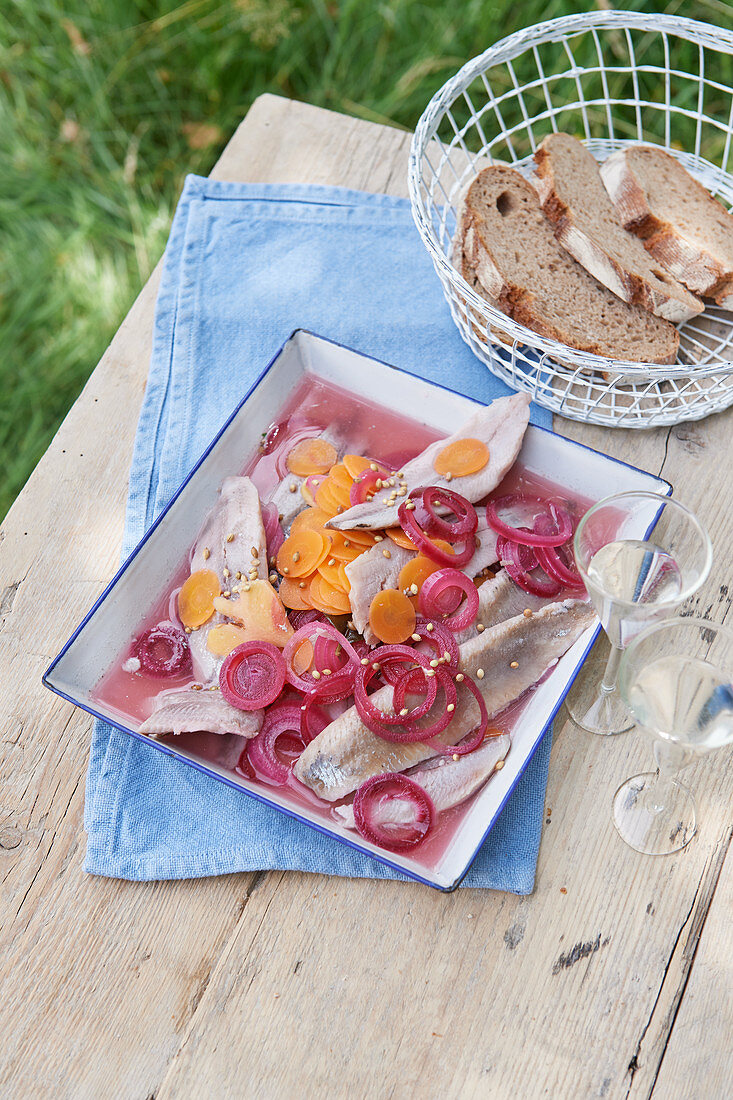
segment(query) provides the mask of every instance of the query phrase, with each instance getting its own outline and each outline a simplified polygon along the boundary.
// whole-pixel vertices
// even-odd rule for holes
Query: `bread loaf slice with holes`
[[[633,146],[615,153],[601,166],[601,178],[624,226],[643,240],[646,249],[669,274],[695,293],[709,297],[725,309],[733,309],[733,217],[683,166],[675,157],[661,149],[649,146]]]
[[[567,251],[600,282],[625,302],[636,304],[672,322],[683,322],[703,312],[704,304],[656,264],[639,239],[622,226],[617,211],[601,179],[598,163],[588,149],[573,136],[563,133],[554,133],[545,138],[534,154],[536,165],[536,185],[544,213],[553,225],[556,238]]]
[[[674,363],[680,339],[673,325],[641,308],[624,303],[588,273],[555,239],[553,228],[543,214],[536,191],[516,170],[494,165],[481,171],[467,190],[461,214],[461,229],[466,267],[476,275],[485,291],[508,316],[543,336],[549,337],[576,349],[616,359],[654,363]]]

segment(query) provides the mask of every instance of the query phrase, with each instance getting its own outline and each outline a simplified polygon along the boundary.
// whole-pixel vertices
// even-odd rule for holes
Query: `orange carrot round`
[[[327,556],[329,544],[327,539],[317,531],[306,529],[301,529],[287,538],[280,547],[276,559],[278,571],[284,576],[299,578],[312,573]]]
[[[371,460],[365,456],[348,454],[343,457],[342,462],[353,481],[356,480],[364,471],[370,468],[371,464]]]
[[[190,575],[184,583],[178,595],[178,613],[184,627],[195,629],[207,622],[214,612],[214,599],[220,595],[221,589],[219,579],[214,571],[207,569],[197,571]]]
[[[435,471],[442,476],[450,473],[454,477],[467,476],[478,472],[484,468],[489,460],[489,449],[481,440],[473,438],[464,438],[455,441],[442,449],[436,456],[433,463]]]
[[[333,557],[328,557],[317,567],[317,573],[332,586],[340,591],[342,590],[342,576],[340,570],[342,563]]]
[[[289,471],[296,476],[306,477],[312,474],[322,474],[327,472],[337,459],[337,451],[332,444],[320,438],[302,440],[293,447],[287,456],[286,465]]]
[[[314,607],[329,615],[336,615],[349,613],[352,609],[347,595],[328,583],[320,574],[316,573],[310,583],[309,595]]]
[[[309,589],[310,577],[300,581],[285,579],[282,580],[278,589],[278,594],[284,606],[292,610],[308,610],[312,608],[312,604],[309,595]],[[300,583],[304,583],[304,588],[300,588]]]
[[[410,596],[416,598],[425,580],[442,566],[421,554],[419,554],[404,565],[400,571],[398,578],[398,589],[406,594],[414,584],[418,592],[409,592]]]
[[[386,528],[385,533],[396,545],[409,550],[418,551],[415,545],[404,532],[401,527]]]
[[[396,644],[406,641],[414,631],[416,618],[415,608],[408,597],[398,590],[386,589],[376,594],[370,605],[369,620],[370,626],[375,635],[385,644]]]
[[[289,534],[292,535],[303,529],[310,529],[315,530],[322,534],[326,534],[324,526],[330,517],[327,514],[316,507],[309,507],[300,512],[292,521]]]

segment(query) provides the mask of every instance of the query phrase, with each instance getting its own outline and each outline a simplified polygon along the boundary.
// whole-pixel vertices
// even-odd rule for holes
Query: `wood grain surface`
[[[733,1094],[731,802],[733,777],[729,752],[704,760],[688,773],[700,808],[700,833],[682,853],[661,860],[639,856],[621,844],[610,823],[610,799],[623,778],[650,765],[649,751],[633,736],[598,739],[557,723],[536,889],[529,898],[472,889],[446,896],[414,884],[345,880],[295,873],[254,873],[190,882],[133,885],[84,875],[83,794],[92,720],[40,687],[41,672],[116,570],[132,442],[144,387],[158,278],[156,270],[0,530],[0,981],[0,1096],[72,1098],[291,1097],[606,1097],[723,1098]],[[255,102],[212,174],[226,180],[317,182],[405,195],[409,134],[266,95]],[[665,476],[709,527],[717,553],[712,578],[694,606],[717,621],[728,617],[733,516],[728,485],[733,462],[733,412],[698,423],[650,432],[612,431],[557,420],[557,431]],[[38,611],[51,603],[55,614],[39,628]]]

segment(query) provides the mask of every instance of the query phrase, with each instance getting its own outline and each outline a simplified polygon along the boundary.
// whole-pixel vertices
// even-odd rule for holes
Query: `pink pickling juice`
[[[441,436],[397,411],[367,401],[310,374],[291,396],[274,424],[262,426],[262,444],[257,454],[243,455],[240,469],[231,472],[250,477],[264,503],[288,476],[296,484],[297,502],[315,507],[326,495],[313,499],[288,472],[287,459],[296,444],[323,434],[338,441],[339,455],[364,456],[381,468],[398,471]],[[287,780],[275,783],[252,762],[248,750],[249,741],[230,733],[188,732],[177,734],[158,734],[158,739],[183,750],[203,764],[214,764],[268,795],[276,785],[278,794],[296,813],[304,807],[320,816],[332,827],[340,822],[338,807],[351,807],[353,792],[327,801],[293,775],[291,766],[304,749],[295,732],[284,733],[272,747],[278,761],[288,767]],[[196,684],[190,665],[171,675],[159,676],[135,666],[136,642],[144,632],[166,619],[180,629],[176,598],[191,569],[192,547],[181,547],[180,565],[154,607],[140,623],[136,637],[126,642],[112,668],[99,680],[94,696],[113,710],[124,724],[136,729],[152,714],[159,693]],[[538,499],[558,503],[573,528],[592,502],[567,492],[560,486],[515,462],[491,494],[491,500],[513,497]],[[425,835],[408,854],[428,869],[436,866],[480,790],[481,785],[460,802],[435,813]],[[490,717],[489,728],[510,735],[532,692],[552,668],[554,659],[531,686]],[[353,695],[322,706],[326,719],[337,720],[354,705]],[[273,707],[286,703],[299,708],[303,698],[287,682]],[[355,643],[357,634],[348,627],[349,613],[328,616],[328,620]],[[585,595],[579,588],[557,583],[554,601]],[[517,555],[518,569],[529,567],[530,552],[525,548]],[[329,580],[335,579],[333,559],[326,559]],[[275,569],[271,577],[277,587],[285,578]],[[333,590],[326,584],[313,590],[321,594]],[[490,583],[483,568],[477,583]],[[445,754],[447,764],[458,761],[458,757]],[[359,636],[360,654],[368,651]],[[559,564],[571,567],[566,555]],[[298,611],[288,613],[297,622]],[[417,648],[426,653],[422,641]]]

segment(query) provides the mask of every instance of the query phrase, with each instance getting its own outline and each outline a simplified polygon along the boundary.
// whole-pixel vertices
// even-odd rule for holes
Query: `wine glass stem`
[[[679,746],[660,740],[654,740],[654,754],[656,765],[656,780],[653,785],[654,809],[658,811],[663,811],[670,802],[670,794],[672,786],[684,761],[684,753]]]
[[[620,662],[623,655],[623,649],[612,644],[611,650],[603,676],[600,688],[601,693],[606,694],[612,694],[616,689]]]

